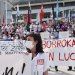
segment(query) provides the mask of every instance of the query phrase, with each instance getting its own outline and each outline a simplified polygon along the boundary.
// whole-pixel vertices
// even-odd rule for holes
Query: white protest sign
[[[54,40],[56,39],[52,40],[43,40],[43,48],[45,52],[50,52],[49,53],[49,57],[47,58],[49,58],[49,62],[50,66],[52,65],[53,66],[57,65],[58,66],[74,66],[75,64],[75,38],[65,38],[67,39],[62,39]],[[48,51],[46,51],[46,50],[47,50]]]
[[[48,32],[41,32],[40,34],[42,39],[49,39],[50,37],[50,33]]]
[[[9,51],[11,52],[0,51],[0,75],[31,75],[31,61],[32,55],[31,54],[27,55],[23,52],[13,52]]]
[[[32,43],[31,41],[0,41],[0,51],[17,51],[15,52],[19,51],[18,52],[24,51],[25,52],[26,51],[26,47],[29,46],[31,47]]]
[[[25,45],[25,41],[0,41],[0,51],[22,51],[26,50]]]
[[[65,38],[69,38],[70,34],[69,35],[69,31],[63,31],[59,32],[59,38],[63,38],[61,39]]]

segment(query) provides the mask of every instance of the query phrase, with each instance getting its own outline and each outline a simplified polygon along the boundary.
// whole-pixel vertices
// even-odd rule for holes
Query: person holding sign
[[[48,61],[46,57],[46,53],[44,53],[42,46],[42,42],[40,34],[32,33],[30,35],[29,33],[26,37],[26,40],[29,41],[31,41],[32,45],[30,46],[31,45],[26,45],[26,47],[29,53],[32,53],[32,74],[30,75],[48,75]]]

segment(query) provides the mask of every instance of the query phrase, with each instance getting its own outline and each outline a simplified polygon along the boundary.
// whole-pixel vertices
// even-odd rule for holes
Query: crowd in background
[[[21,23],[16,24],[18,25],[14,24],[9,25],[9,23],[6,27],[5,25],[1,27],[1,34],[0,38],[3,39],[7,38],[12,40],[16,39],[20,39],[24,40],[24,39],[26,35],[27,34],[31,32],[38,33],[42,32],[46,32],[46,31],[50,33],[53,37],[54,38],[58,38],[60,30],[61,31],[69,31],[70,35],[70,37],[75,37],[75,22],[71,22],[61,21],[47,20],[49,21],[44,21],[41,23],[32,22],[30,25],[25,24]]]

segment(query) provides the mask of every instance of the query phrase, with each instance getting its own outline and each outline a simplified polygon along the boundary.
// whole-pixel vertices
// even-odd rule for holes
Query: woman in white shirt
[[[28,52],[32,53],[32,74],[30,75],[48,75],[48,61],[46,56],[46,52],[45,54],[42,47],[42,42],[40,34],[30,33],[32,34],[27,35],[26,38],[27,41],[31,41],[32,42],[32,46],[27,46],[27,48]]]

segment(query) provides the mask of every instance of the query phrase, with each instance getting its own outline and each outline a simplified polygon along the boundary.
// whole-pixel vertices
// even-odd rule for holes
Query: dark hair
[[[29,36],[33,37],[35,42],[36,41],[37,41],[36,48],[36,54],[39,53],[44,53],[42,45],[42,40],[40,34],[35,33],[31,33],[27,35],[26,38]]]

